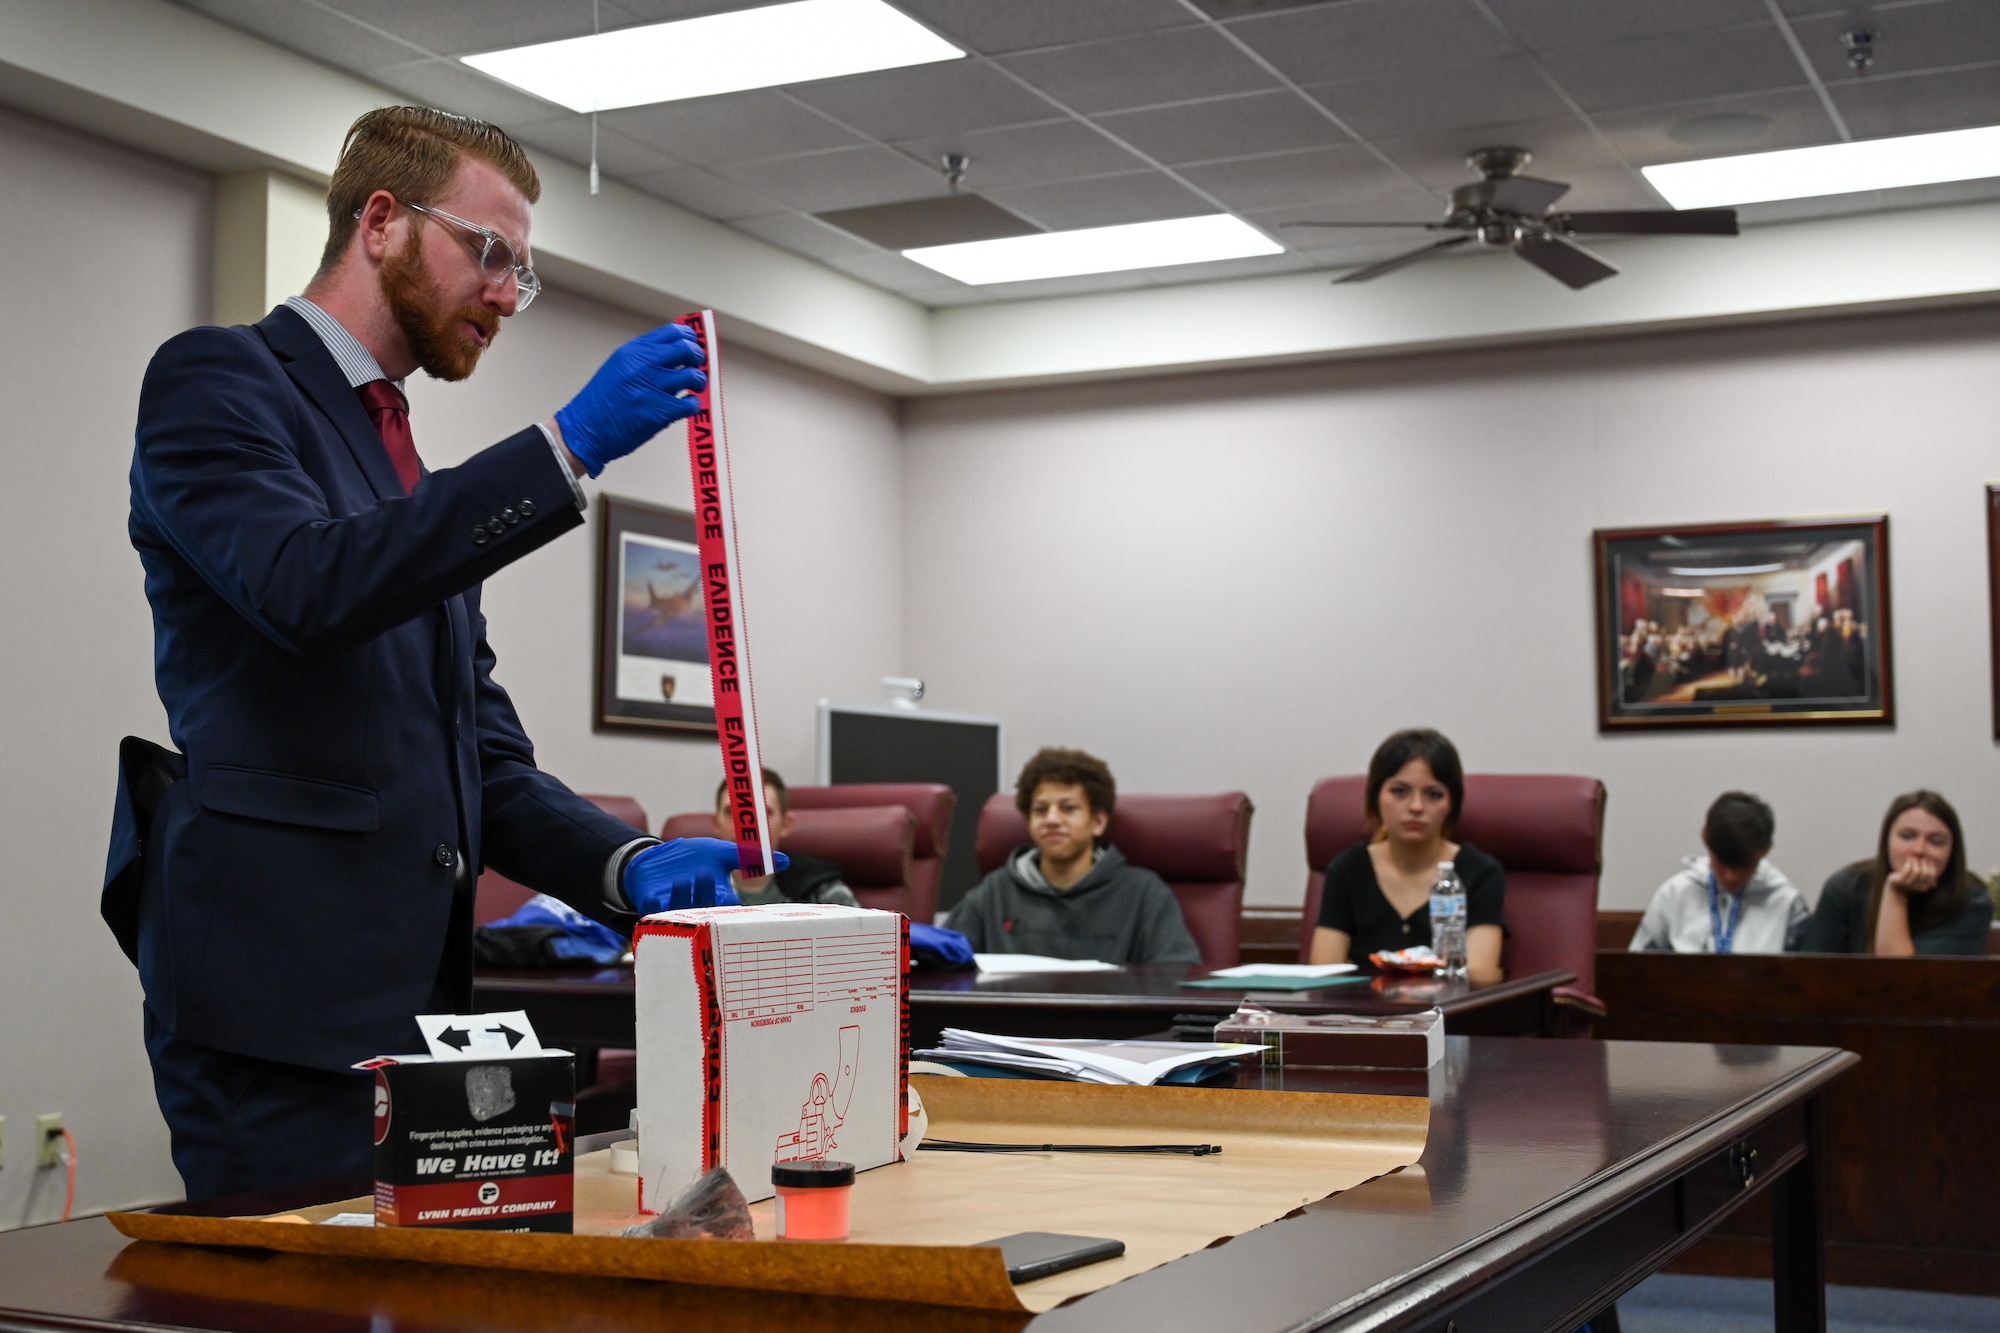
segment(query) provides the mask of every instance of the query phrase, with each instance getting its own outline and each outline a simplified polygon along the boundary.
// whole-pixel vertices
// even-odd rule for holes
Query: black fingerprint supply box
[[[570,1233],[573,1225],[574,1067],[571,1052],[541,1048],[523,1012],[472,1016],[426,1015],[417,1019],[430,1049],[428,1054],[379,1057],[356,1066],[374,1074],[374,1160],[376,1225]]]

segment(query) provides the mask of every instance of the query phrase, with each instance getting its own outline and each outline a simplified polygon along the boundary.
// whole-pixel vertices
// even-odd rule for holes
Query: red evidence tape
[[[688,444],[717,728],[742,872],[748,878],[768,873],[770,838],[763,796],[762,769],[741,586],[732,479],[724,408],[721,358],[711,309],[680,317],[680,322],[693,330],[706,355],[707,385],[696,397],[700,407],[688,420]]]

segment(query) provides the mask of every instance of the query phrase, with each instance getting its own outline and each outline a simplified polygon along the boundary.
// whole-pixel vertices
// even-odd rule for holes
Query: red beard
[[[495,312],[480,303],[446,310],[441,290],[420,248],[420,233],[414,231],[403,251],[385,260],[381,272],[382,289],[394,317],[420,367],[431,377],[449,382],[462,381],[472,373],[486,347],[496,338],[501,320]],[[469,322],[485,336],[484,345],[462,329]]]

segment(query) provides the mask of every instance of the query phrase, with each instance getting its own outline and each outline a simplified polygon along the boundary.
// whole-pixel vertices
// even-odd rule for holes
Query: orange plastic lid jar
[[[774,1164],[770,1175],[776,1191],[777,1238],[806,1241],[840,1241],[848,1238],[850,1225],[850,1201],[856,1168],[846,1162],[806,1160]]]

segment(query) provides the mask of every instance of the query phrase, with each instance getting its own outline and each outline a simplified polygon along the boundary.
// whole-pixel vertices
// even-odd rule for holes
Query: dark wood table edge
[[[1808,1149],[1763,1174],[1757,1188],[1781,1188],[1804,1167],[1813,1178],[1806,1189],[1791,1188],[1792,1198],[1779,1200],[1779,1216],[1789,1218],[1791,1233],[1773,1246],[1779,1333],[1824,1326],[1824,1240],[1818,1184],[1825,1165],[1810,1104],[1832,1081],[1861,1061],[1851,1052],[1823,1047],[1823,1057],[1777,1084],[1653,1147],[1643,1159],[1597,1173],[1563,1193],[1382,1286],[1365,1291],[1292,1326],[1286,1333],[1332,1329],[1393,1331],[1436,1320],[1452,1306],[1561,1248],[1563,1241],[1656,1188],[1667,1186],[1789,1105],[1806,1100],[1812,1137]],[[1595,1295],[1583,1307],[1564,1316],[1573,1328],[1691,1246],[1757,1190],[1747,1190],[1737,1201],[1647,1259],[1645,1274]],[[1816,1299],[1800,1310],[1797,1286],[1816,1286]],[[1809,1273],[1791,1272],[1804,1258]]]

